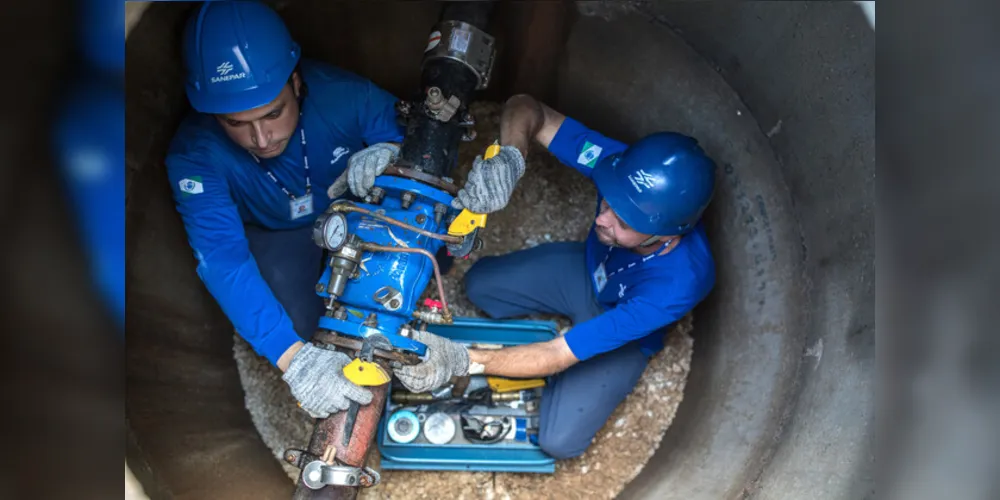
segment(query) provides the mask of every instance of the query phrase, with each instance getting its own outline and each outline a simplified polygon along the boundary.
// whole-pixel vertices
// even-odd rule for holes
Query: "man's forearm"
[[[495,350],[479,350],[473,349],[469,351],[470,362],[484,364],[486,374],[518,378],[542,377],[558,373],[570,367],[578,361],[562,337],[551,341],[512,347]]]
[[[519,149],[523,157],[527,158],[530,142],[541,128],[544,122],[544,112],[541,104],[532,97],[525,95],[518,95],[509,99],[505,104],[501,119],[501,145],[510,145]]]

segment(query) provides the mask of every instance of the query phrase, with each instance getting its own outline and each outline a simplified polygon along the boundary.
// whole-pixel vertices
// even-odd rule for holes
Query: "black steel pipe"
[[[472,25],[481,30],[486,31],[494,8],[494,1],[456,1],[454,2],[449,2],[442,8],[441,21],[451,20],[456,21],[461,21]]]
[[[436,59],[425,62],[421,76],[421,89],[415,100],[407,125],[406,135],[400,152],[401,164],[438,177],[447,177],[457,163],[459,146],[464,130],[458,125],[474,95],[478,82],[475,72],[460,62],[448,59]],[[463,21],[484,31],[493,8],[492,2],[451,2],[442,9],[441,21]],[[459,111],[448,122],[442,122],[427,115],[421,103],[426,97],[428,89],[438,87],[445,98],[456,97],[462,102]]]
[[[444,97],[457,96],[463,103],[457,114],[448,122],[442,122],[429,116],[418,106],[407,123],[407,129],[400,155],[404,165],[437,177],[447,177],[457,163],[459,145],[464,131],[457,125],[473,95],[477,84],[477,78],[471,69],[456,61],[442,59],[428,62],[424,67],[421,80],[423,92],[417,99],[422,99],[428,89],[432,87],[440,88]]]

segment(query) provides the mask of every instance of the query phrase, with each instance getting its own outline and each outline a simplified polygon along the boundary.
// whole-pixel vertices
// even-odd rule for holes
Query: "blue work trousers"
[[[325,309],[322,298],[316,294],[315,287],[323,270],[323,250],[312,241],[312,226],[289,230],[271,230],[249,225],[244,225],[245,233],[249,243],[249,247],[264,280],[291,319],[296,333],[305,341],[310,340],[318,327],[318,322]]]
[[[508,318],[538,313],[565,315],[576,324],[586,321],[602,313],[585,267],[585,247],[583,243],[560,242],[546,244],[502,256],[481,258],[468,272],[465,278],[466,293],[471,301],[492,318]],[[543,451],[557,459],[572,458],[583,453],[619,403],[629,394],[647,365],[648,358],[641,352],[637,343],[633,342],[614,350],[581,362],[554,376],[544,389],[540,415],[539,444]]]

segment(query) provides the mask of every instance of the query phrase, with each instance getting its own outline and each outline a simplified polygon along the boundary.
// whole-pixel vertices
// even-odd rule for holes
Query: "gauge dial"
[[[317,219],[313,234],[315,242],[320,246],[328,250],[335,251],[340,249],[344,244],[348,235],[347,224],[346,219],[343,214],[337,213],[325,214]]]
[[[329,249],[336,250],[340,248],[344,243],[347,237],[347,224],[346,219],[343,214],[335,213],[330,217],[325,225],[324,233],[325,237],[325,241]]]

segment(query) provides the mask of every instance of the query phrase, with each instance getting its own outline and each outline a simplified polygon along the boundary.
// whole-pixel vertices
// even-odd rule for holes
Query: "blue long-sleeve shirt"
[[[592,225],[586,241],[586,269],[599,302],[606,310],[603,314],[573,327],[565,336],[568,345],[578,360],[584,360],[637,340],[642,351],[649,356],[663,348],[664,328],[680,319],[708,294],[715,282],[715,267],[703,226],[700,222],[691,232],[683,236],[673,250],[664,255],[643,256],[626,249],[608,247],[599,241]],[[566,118],[548,148],[561,161],[591,179],[593,170],[602,158],[625,150],[627,145],[589,129],[571,118]]]
[[[311,225],[331,201],[325,190],[345,169],[351,154],[373,143],[402,140],[402,132],[396,122],[395,97],[358,76],[322,63],[303,59],[300,65],[302,78],[307,87],[307,94],[302,101],[302,116],[298,126],[306,131],[313,202],[313,214],[292,219],[288,196],[266,174],[267,168],[296,197],[306,192],[302,149],[297,128],[282,154],[275,158],[256,161],[251,154],[230,140],[214,116],[195,113],[185,119],[173,139],[166,160],[168,175],[176,203],[197,261],[197,273],[242,337],[274,365],[285,350],[300,339],[294,330],[291,319],[265,282],[249,249],[243,226],[251,224],[270,229],[290,229]]]

